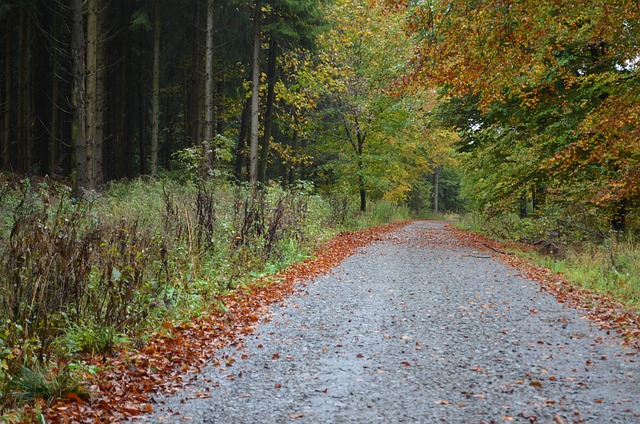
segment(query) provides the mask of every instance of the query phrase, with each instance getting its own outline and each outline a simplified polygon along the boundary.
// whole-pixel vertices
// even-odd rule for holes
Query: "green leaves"
[[[633,94],[638,83],[636,60],[639,32],[640,13],[629,0],[563,3],[545,1],[523,1],[510,4],[508,8],[488,2],[462,7],[456,2],[444,1],[432,6],[415,6],[411,29],[418,34],[425,28],[438,28],[421,40],[414,62],[416,66],[412,75],[421,83],[439,87],[447,97],[448,106],[440,109],[439,116],[464,134],[461,150],[466,151],[468,194],[478,208],[497,207],[504,210],[517,206],[524,193],[543,187],[554,193],[553,199],[595,203],[606,209],[625,199],[633,201],[640,199],[636,170],[639,166],[637,97]]]
[[[412,55],[412,40],[405,31],[406,9],[387,6],[384,2],[353,1],[339,0],[328,6],[326,14],[332,28],[319,37],[318,76],[323,81],[317,84],[321,91],[318,99],[319,109],[316,115],[318,133],[322,137],[312,148],[310,155],[315,156],[329,176],[328,182],[346,184],[354,191],[397,202],[405,201],[412,186],[434,164],[445,161],[450,151],[451,140],[456,137],[451,133],[439,132],[428,114],[435,103],[435,93],[422,90],[401,93],[399,86]]]

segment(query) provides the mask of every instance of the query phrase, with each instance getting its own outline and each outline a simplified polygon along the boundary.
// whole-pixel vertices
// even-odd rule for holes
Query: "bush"
[[[82,387],[80,378],[67,367],[60,369],[50,368],[37,364],[33,366],[20,366],[15,374],[9,381],[6,386],[7,397],[12,400],[18,405],[26,403],[31,403],[38,400],[50,401],[58,397],[72,393],[79,398],[83,398],[88,396],[86,389]]]
[[[289,191],[276,186],[254,187],[192,178],[177,182],[166,179],[110,184],[107,191],[83,200],[73,199],[68,188],[44,180],[38,183],[28,180],[0,183],[0,343],[0,393],[16,402],[57,395],[74,381],[67,370],[58,371],[54,361],[70,361],[77,354],[111,354],[116,348],[138,345],[155,325],[167,320],[187,319],[207,309],[220,307],[219,296],[258,276],[274,272],[308,255],[315,246],[338,231],[357,229],[409,216],[408,208],[381,201],[374,203],[368,213],[361,215],[346,197],[334,197],[329,200],[314,194],[312,185],[302,182]]]

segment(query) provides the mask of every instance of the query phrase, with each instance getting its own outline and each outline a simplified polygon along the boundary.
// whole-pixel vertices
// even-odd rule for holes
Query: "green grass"
[[[250,284],[255,278],[267,276],[308,257],[320,243],[340,232],[360,229],[410,217],[408,209],[383,200],[370,203],[369,212],[359,213],[356,202],[358,198],[346,196],[338,202],[316,194],[307,183],[289,191],[274,185],[258,190],[225,182],[196,182],[164,179],[110,184],[107,190],[87,200],[73,200],[69,189],[48,180],[37,182],[26,180],[0,183],[0,268],[13,270],[0,275],[0,356],[0,416],[14,414],[12,406],[53,398],[73,388],[76,383],[71,371],[58,372],[52,364],[71,361],[83,354],[108,354],[120,348],[130,349],[165,321],[184,321],[211,309],[223,309],[218,296]]]
[[[601,241],[588,235],[592,232],[596,233],[599,229],[582,227],[582,231],[550,239],[550,231],[558,227],[550,217],[531,219],[521,219],[514,215],[497,217],[490,220],[476,214],[470,214],[463,217],[457,225],[461,228],[485,234],[493,238],[501,240],[531,241],[542,240],[552,241],[560,250],[554,255],[545,254],[534,250],[523,254],[534,263],[544,266],[563,276],[572,283],[592,291],[610,295],[622,303],[634,308],[640,308],[640,245],[633,235],[633,229],[623,236],[611,234]]]
[[[634,308],[640,308],[640,246],[630,241],[618,241],[608,240],[605,244],[599,245],[590,244],[570,247],[561,260],[537,254],[533,256],[533,261],[563,275],[567,279],[571,282],[593,291],[608,294],[625,304]]]
[[[125,334],[118,332],[115,328],[108,326],[102,326],[80,325],[76,323],[71,323],[66,328],[63,334],[56,339],[52,347],[61,355],[84,353],[93,355],[100,354],[110,354],[117,348],[122,348],[128,346],[132,343],[131,339]]]
[[[11,378],[6,385],[5,397],[14,401],[14,404],[19,405],[27,403],[32,403],[37,400],[41,400],[48,402],[64,395],[74,394],[80,398],[85,398],[88,394],[87,390],[82,386],[80,377],[71,371],[67,366],[60,370],[54,369],[41,364],[31,366],[20,366]]]

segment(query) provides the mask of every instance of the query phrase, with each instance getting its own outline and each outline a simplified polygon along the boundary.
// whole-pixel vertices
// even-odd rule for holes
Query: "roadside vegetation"
[[[258,189],[222,181],[177,180],[165,178],[110,184],[105,192],[91,194],[80,200],[73,197],[68,187],[49,179],[3,178],[0,182],[0,317],[0,405],[6,422],[19,422],[25,419],[15,408],[27,403],[41,408],[57,397],[87,398],[82,376],[97,371],[83,366],[83,355],[109,355],[123,348],[136,349],[145,345],[148,335],[160,329],[163,323],[184,321],[212,310],[224,310],[223,296],[309,256],[317,245],[340,232],[372,226],[409,217],[409,208],[381,200],[362,214],[353,198],[341,193],[315,194],[311,184],[303,183],[286,190],[274,185]]]
[[[640,180],[639,9],[631,0],[558,2],[525,0],[504,6],[489,2],[353,0],[191,0],[187,2],[41,1],[0,2],[1,85],[0,132],[0,421],[33,421],[37,413],[21,416],[21,404],[40,410],[53,398],[82,399],[89,395],[83,381],[97,370],[81,359],[145,346],[149,333],[167,323],[185,321],[211,310],[225,311],[224,297],[311,254],[316,246],[333,235],[410,217],[431,218],[445,212],[464,213],[459,226],[500,239],[518,242],[531,258],[587,288],[606,293],[634,308],[640,304]]]
[[[463,215],[458,225],[460,228],[482,233],[490,237],[507,243],[511,251],[551,270],[561,275],[572,283],[602,295],[610,296],[628,307],[636,309],[640,308],[640,255],[639,230],[637,217],[633,215],[627,216],[627,229],[623,232],[609,230],[609,217],[587,212],[581,208],[556,208],[553,214],[548,207],[547,213],[522,217],[517,213],[509,213],[492,216],[486,214],[472,213]],[[573,209],[574,214],[567,213]]]

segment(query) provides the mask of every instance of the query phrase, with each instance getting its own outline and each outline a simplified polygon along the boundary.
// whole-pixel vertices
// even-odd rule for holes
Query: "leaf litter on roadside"
[[[260,319],[266,318],[267,307],[293,293],[298,284],[328,272],[348,257],[356,253],[357,249],[383,239],[385,235],[409,223],[398,222],[387,225],[354,232],[342,233],[321,246],[315,257],[296,264],[268,279],[259,280],[251,286],[215,300],[225,305],[224,311],[214,311],[184,324],[164,323],[163,327],[170,336],[157,333],[140,351],[123,351],[111,358],[95,357],[87,359],[87,365],[99,366],[103,371],[91,376],[88,382],[91,392],[90,401],[79,401],[73,398],[60,398],[48,408],[45,415],[48,423],[111,423],[153,412],[153,394],[157,392],[177,392],[196,379],[201,368],[209,364],[227,367],[233,366],[233,358],[215,358],[216,353],[224,346],[241,345],[243,337],[251,333]],[[296,414],[291,418],[302,418],[303,414]],[[210,397],[203,393],[201,397]]]
[[[158,391],[177,392],[198,376],[201,367],[211,363],[231,368],[234,358],[226,358],[226,362],[214,356],[223,346],[240,345],[243,337],[251,333],[259,320],[264,318],[267,306],[293,293],[298,284],[328,272],[361,247],[383,239],[385,235],[404,226],[406,221],[356,232],[344,233],[331,240],[319,249],[315,258],[294,265],[267,281],[263,280],[250,287],[216,300],[227,306],[224,311],[216,311],[187,323],[176,325],[168,322],[164,325],[172,337],[156,334],[146,346],[137,352],[123,352],[112,358],[95,357],[86,362],[99,367],[105,370],[91,377],[89,383],[92,394],[90,401],[80,401],[72,398],[60,399],[47,410],[46,417],[48,423],[76,423],[115,422],[152,412],[152,395]],[[592,292],[574,285],[549,270],[529,263],[516,255],[505,253],[508,247],[481,235],[461,230],[449,224],[448,231],[456,236],[454,241],[440,233],[424,234],[424,243],[431,245],[458,245],[498,257],[528,278],[538,281],[544,290],[554,295],[559,302],[585,311],[585,315],[602,328],[620,333],[631,348],[640,349],[640,318],[637,312],[623,306],[608,296]],[[401,237],[391,237],[391,242],[406,243]],[[536,389],[541,382],[534,381],[529,384]],[[448,405],[450,401],[440,400],[435,404]],[[553,422],[564,422],[561,416]],[[385,338],[392,337],[384,333]],[[411,366],[408,362],[402,366]]]
[[[604,330],[613,330],[622,336],[627,346],[634,349],[633,355],[640,349],[640,314],[637,310],[624,306],[609,295],[593,292],[573,284],[561,276],[546,268],[530,263],[525,259],[505,251],[509,246],[521,250],[526,250],[525,246],[515,243],[508,245],[490,239],[483,235],[459,229],[452,225],[448,225],[448,229],[456,238],[461,246],[469,247],[492,254],[520,272],[525,277],[537,281],[542,289],[555,296],[558,301],[574,308],[585,311],[585,316],[591,320]],[[533,309],[531,314],[537,314],[537,310]]]

